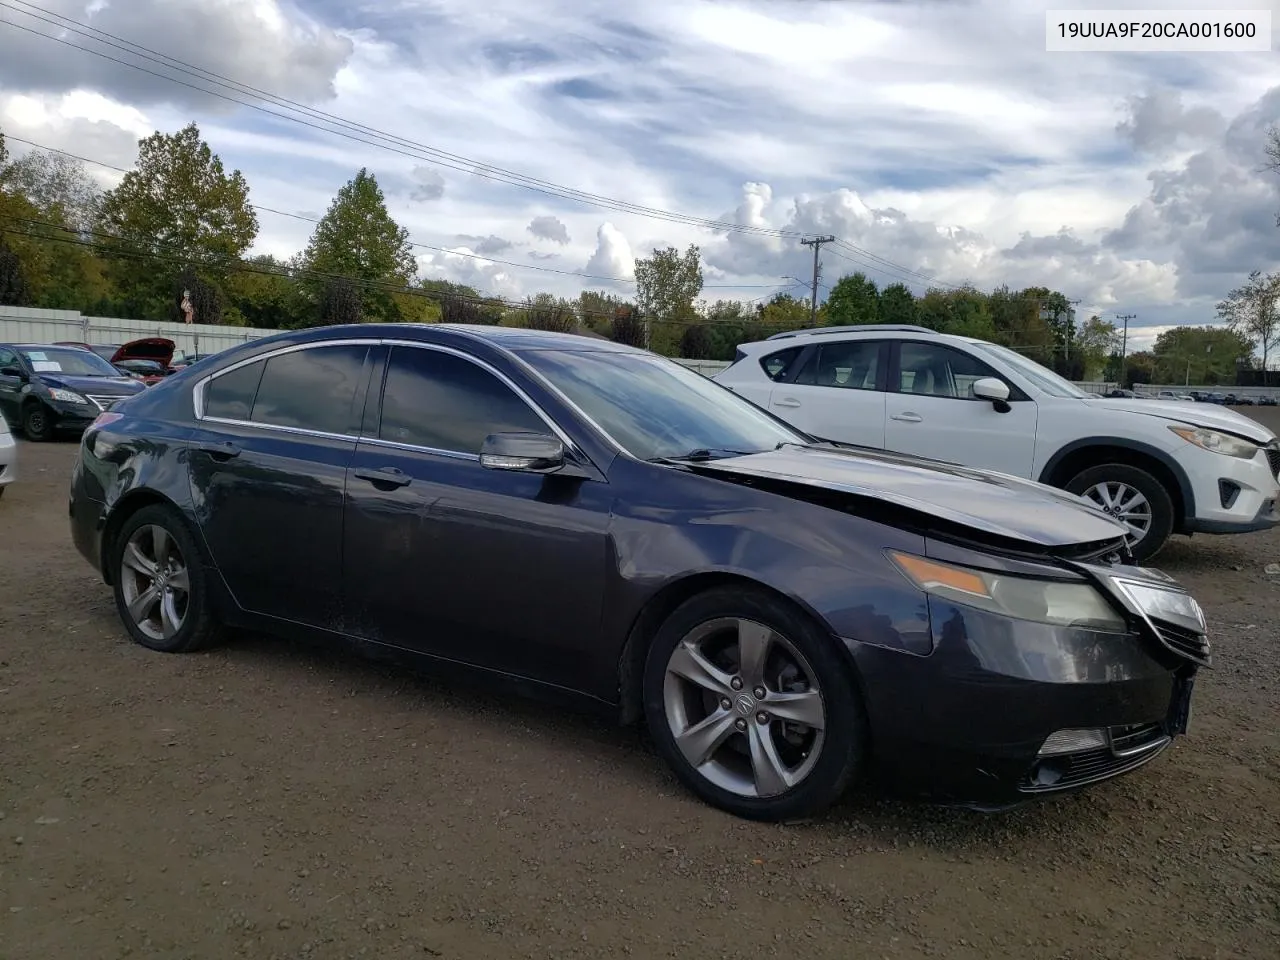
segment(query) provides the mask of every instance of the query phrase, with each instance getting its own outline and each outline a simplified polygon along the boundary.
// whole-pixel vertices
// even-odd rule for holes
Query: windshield
[[[563,352],[529,351],[521,356],[565,395],[630,454],[642,460],[683,456],[702,450],[715,454],[764,452],[775,449],[780,443],[804,443],[807,439],[713,381],[670,360],[647,354],[606,351]]]
[[[981,351],[1013,367],[1041,391],[1055,397],[1062,397],[1087,399],[1090,395],[1062,377],[1040,364],[1008,348],[985,342],[974,345]]]
[[[78,348],[44,347],[37,349],[22,349],[20,353],[35,373],[46,373],[88,377],[120,377],[121,373],[108,362],[93,352]]]

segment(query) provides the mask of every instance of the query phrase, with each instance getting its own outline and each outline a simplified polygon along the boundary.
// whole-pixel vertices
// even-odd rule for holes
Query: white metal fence
[[[175,341],[179,354],[214,353],[243,342],[280,332],[268,329],[204,324],[159,324],[148,321],[120,318],[91,317],[77,312],[0,306],[0,341],[9,342],[49,343],[60,341],[70,341],[99,345],[117,345],[148,336],[166,337]]]

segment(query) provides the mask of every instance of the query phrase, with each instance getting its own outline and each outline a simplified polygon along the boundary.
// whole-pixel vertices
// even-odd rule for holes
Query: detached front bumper
[[[850,644],[864,684],[875,768],[886,780],[908,792],[944,802],[994,808],[1015,805],[1038,796],[1075,790],[1133,770],[1156,758],[1176,736],[1186,733],[1196,666],[1136,627],[1128,634],[1113,634],[1020,621],[929,597],[934,652],[924,657],[868,645]]]

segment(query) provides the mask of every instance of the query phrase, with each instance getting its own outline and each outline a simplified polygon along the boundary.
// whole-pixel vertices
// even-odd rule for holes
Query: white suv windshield
[[[807,439],[715,382],[672,361],[649,354],[608,351],[531,351],[522,354],[523,358],[632,455],[641,460],[684,456],[701,449],[712,453],[756,453],[775,449],[780,443],[803,443]]]
[[[1078,398],[1087,399],[1090,395],[1062,377],[1040,364],[1008,348],[984,342],[972,344],[978,351],[1003,362],[1012,367],[1041,391],[1055,397]]]

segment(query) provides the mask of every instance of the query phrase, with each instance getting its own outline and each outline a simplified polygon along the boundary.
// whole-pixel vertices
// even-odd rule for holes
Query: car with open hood
[[[944,334],[914,325],[873,324],[792,331],[738,347],[736,361],[714,376],[719,383],[808,433],[842,442],[939,459],[1039,481],[1084,496],[1126,524],[1135,559],[1153,558],[1172,534],[1229,534],[1264,530],[1280,524],[1280,442],[1273,431],[1241,413],[1191,401],[1138,398],[1120,390],[1099,399],[1013,349],[973,338]]]
[[[1010,476],[818,441],[676,362],[634,348],[574,335],[486,326],[366,324],[287,332],[234,347],[173,376],[100,418],[84,435],[71,481],[70,524],[75,545],[111,588],[124,631],[157,652],[187,652],[214,642],[227,626],[339,641],[598,710],[624,723],[644,720],[675,775],[702,799],[744,817],[781,821],[818,812],[865,775],[950,802],[998,806],[1084,786],[1143,766],[1186,730],[1196,672],[1210,660],[1204,618],[1194,599],[1168,576],[1130,564],[1124,526],[1079,497]]]
[[[125,375],[96,353],[79,347],[53,344],[0,344],[0,411],[14,428],[20,428],[28,439],[35,441],[50,439],[58,433],[83,430],[102,412],[145,389],[143,384]]]

